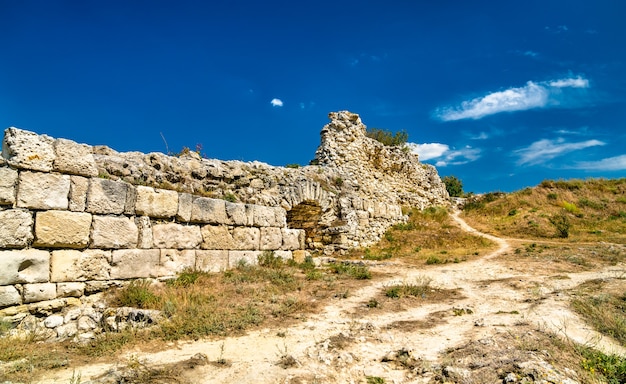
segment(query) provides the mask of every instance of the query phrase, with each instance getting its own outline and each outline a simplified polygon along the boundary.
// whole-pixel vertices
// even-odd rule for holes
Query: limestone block
[[[281,248],[283,241],[281,228],[271,227],[261,227],[260,230],[260,250],[277,250]]]
[[[137,186],[136,189],[137,196],[135,206],[135,212],[139,215],[143,215],[158,218],[168,218],[176,216],[178,209],[178,193],[173,191],[142,186]]]
[[[67,322],[75,320],[82,314],[82,312],[80,308],[71,308],[65,313],[64,317],[64,321]],[[58,288],[57,286],[57,290],[58,292]]]
[[[10,285],[6,286],[0,286],[0,309],[8,306],[18,305],[22,304],[21,296],[17,289],[13,286]]]
[[[305,235],[304,230],[299,229],[281,228],[283,241],[282,249],[287,250],[293,250],[304,249],[304,239]]]
[[[14,167],[24,169],[28,169],[46,172],[51,171],[55,156],[53,148],[54,139],[46,135],[39,135],[33,132],[27,131],[13,127],[5,130],[4,139],[2,145],[2,155],[8,164]]]
[[[230,232],[228,227],[223,225],[219,226],[211,225],[206,225],[201,228],[201,232],[203,241],[201,245],[201,249],[216,250],[227,250],[232,249],[234,244],[232,235]]]
[[[284,260],[289,260],[293,259],[293,253],[292,251],[282,250],[275,250],[277,251],[273,251],[275,257],[278,257]]]
[[[0,211],[0,248],[12,248],[17,247],[21,248],[26,247],[33,239],[32,226],[33,228],[33,219],[31,214],[29,211],[22,209],[10,209],[8,210]]]
[[[112,254],[110,251],[96,249],[84,250],[86,251],[70,250],[61,250],[53,251],[50,260],[51,282],[75,282],[97,280],[106,280],[110,279]]]
[[[248,205],[248,209],[253,209],[253,221],[252,225],[259,227],[272,226],[276,226],[276,215],[275,211],[273,207],[269,207],[257,205]]]
[[[260,251],[229,251],[229,268],[234,268],[242,264],[247,265],[258,265],[258,258],[262,252]]]
[[[85,211],[87,194],[89,183],[89,179],[79,176],[70,176],[70,183],[69,206],[69,211],[81,212]]]
[[[387,207],[384,203],[380,202],[378,202],[374,204],[374,217],[386,217],[387,213]]]
[[[134,248],[138,245],[139,230],[133,219],[125,216],[93,216],[92,239],[92,248]]]
[[[76,212],[48,210],[50,211],[41,211],[36,213],[35,228],[35,245],[41,247],[64,248],[85,248],[89,243],[89,239],[92,215],[84,212]]]
[[[112,258],[111,279],[125,279],[140,278],[157,277],[160,258],[160,250],[156,249],[147,250],[133,249],[127,250],[117,250],[113,251]]]
[[[106,214],[120,214],[124,213],[129,187],[129,185],[123,182],[104,179],[92,178],[89,183],[87,203],[86,211],[93,213]]]
[[[248,217],[246,213],[246,205],[238,203],[225,202],[225,208],[229,223],[230,224],[238,226],[244,226],[252,224],[248,222]]]
[[[188,222],[191,220],[193,197],[190,193],[180,193],[178,200],[178,208],[176,217],[179,221]]]
[[[52,283],[39,283],[37,284],[25,284],[23,287],[23,291],[24,303],[31,303],[49,300],[56,299],[56,284]]]
[[[292,253],[293,260],[298,263],[303,263],[308,255],[309,255],[307,251],[303,250],[294,250]]]
[[[160,267],[159,276],[172,276],[186,269],[194,269],[196,262],[196,251],[194,250],[161,249],[160,258]]]
[[[225,250],[196,250],[196,263],[195,268],[200,271],[217,273],[228,269],[229,265],[228,261],[229,259],[229,251]]]
[[[156,224],[152,227],[154,246],[158,248],[191,249],[198,247],[202,241],[201,231],[199,226],[191,225],[185,225],[173,223],[168,223],[166,224]]]
[[[77,323],[78,330],[83,331],[87,331],[95,329],[98,325],[97,322],[88,316],[82,316],[78,318]]]
[[[70,175],[53,174],[24,171],[20,172],[17,196],[17,207],[40,209],[60,209],[64,210],[68,208],[68,199],[70,188]]]
[[[16,170],[6,167],[0,167],[0,205],[13,205],[16,200],[16,189],[18,177],[18,173]]]
[[[153,238],[151,222],[149,217],[145,216],[135,217],[135,223],[137,226],[139,233],[138,248],[144,249],[148,249],[153,247]]]
[[[206,223],[211,224],[228,224],[228,221],[225,208],[225,201],[220,199],[216,199],[201,197],[193,200],[192,206],[191,219],[192,222]]]
[[[64,283],[57,283],[57,297],[61,298],[68,297],[81,297],[84,295],[85,287],[85,283],[77,282],[68,282]]]
[[[49,252],[35,249],[0,251],[0,285],[6,285],[22,283],[37,283],[49,281],[49,275],[50,257]]]
[[[281,207],[273,207],[275,214],[275,226],[278,227],[285,227],[287,226],[287,222],[286,218],[287,214],[285,209]]]
[[[260,247],[260,232],[259,228],[251,227],[235,227],[233,230],[233,243],[232,250],[258,250]]]
[[[123,213],[127,215],[135,215],[135,207],[137,196],[136,187],[130,184],[127,184],[128,189],[127,190],[125,206],[124,211]]]
[[[81,304],[80,300],[75,298],[62,298],[36,302],[28,305],[28,309],[31,314],[50,315],[54,313],[59,311],[65,307],[73,305],[76,306],[80,306]]]
[[[48,317],[43,321],[43,325],[47,328],[55,328],[63,324],[64,322],[64,317],[61,315],[52,315]]]
[[[55,158],[53,162],[53,170],[63,173],[83,176],[94,177],[98,175],[98,171],[96,165],[92,152],[92,148],[85,144],[80,144],[70,140],[64,139],[56,139],[53,146],[55,154]]]
[[[77,325],[75,322],[71,322],[60,326],[55,329],[57,333],[57,338],[61,339],[65,339],[73,337],[77,334],[78,330]]]

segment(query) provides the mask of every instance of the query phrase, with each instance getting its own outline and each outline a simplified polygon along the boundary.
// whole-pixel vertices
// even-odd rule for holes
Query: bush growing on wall
[[[400,131],[393,133],[389,131],[381,129],[375,128],[368,128],[366,134],[367,137],[374,139],[378,141],[387,146],[402,146],[407,143],[408,137],[408,133],[405,131]]]

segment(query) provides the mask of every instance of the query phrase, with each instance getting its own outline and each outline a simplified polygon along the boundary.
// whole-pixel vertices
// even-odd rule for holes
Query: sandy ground
[[[203,353],[212,363],[222,358],[228,364],[189,364],[182,375],[192,383],[362,383],[367,376],[384,378],[387,383],[425,383],[433,379],[432,367],[442,363],[443,352],[472,341],[485,342],[523,324],[555,332],[578,342],[591,344],[608,353],[626,354],[624,348],[594,331],[569,309],[567,290],[591,279],[613,279],[624,274],[624,264],[589,272],[560,274],[559,278],[539,269],[499,262],[498,257],[511,251],[510,241],[477,232],[455,214],[454,218],[463,229],[489,238],[499,244],[498,250],[475,261],[441,265],[415,267],[396,263],[373,263],[370,269],[391,274],[392,278],[374,281],[343,299],[337,298],[317,314],[308,316],[307,320],[285,328],[262,329],[242,336],[210,341],[197,341],[173,344],[171,349],[155,353],[133,352],[118,357],[117,363],[90,365],[52,372],[38,382],[45,383],[70,382],[73,372],[80,372],[83,381],[101,377],[132,360],[150,366],[187,362]],[[411,283],[424,278],[432,279],[431,286],[444,290],[456,290],[457,294],[438,301],[425,301],[397,309],[368,308],[366,302],[381,295],[383,288],[399,282]],[[399,351],[408,352],[413,360],[424,366],[422,373],[413,365],[412,373],[385,360]]]

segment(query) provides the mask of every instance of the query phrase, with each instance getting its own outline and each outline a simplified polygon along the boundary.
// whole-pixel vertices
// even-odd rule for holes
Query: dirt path
[[[541,327],[561,334],[581,343],[591,344],[609,353],[626,354],[623,348],[594,331],[569,310],[566,291],[590,279],[611,278],[624,273],[624,266],[573,274],[558,279],[521,266],[515,269],[498,263],[497,257],[511,251],[507,240],[480,233],[469,226],[455,213],[452,218],[466,231],[486,237],[498,243],[500,248],[480,259],[469,262],[423,267],[408,266],[400,263],[372,264],[372,270],[388,273],[395,277],[373,282],[343,299],[336,299],[321,312],[311,316],[305,321],[285,329],[265,329],[219,340],[178,343],[168,350],[156,353],[134,352],[120,357],[119,364],[137,361],[150,365],[185,362],[198,353],[206,355],[210,361],[225,359],[230,364],[222,365],[213,364],[201,365],[185,370],[185,376],[193,383],[263,383],[362,382],[366,376],[384,377],[387,383],[425,383],[432,379],[433,371],[427,368],[441,363],[442,352],[468,342],[488,343],[498,335],[520,326]],[[396,310],[385,310],[385,303],[381,308],[369,309],[365,304],[385,288],[397,283],[413,283],[427,278],[432,280],[431,286],[459,293],[439,301],[420,303]],[[106,376],[106,372],[115,368],[114,364],[78,367],[53,372],[40,383],[69,382],[73,370],[80,372],[83,379]],[[411,373],[383,360],[399,351],[409,352],[415,364],[424,364],[421,375],[416,367]]]

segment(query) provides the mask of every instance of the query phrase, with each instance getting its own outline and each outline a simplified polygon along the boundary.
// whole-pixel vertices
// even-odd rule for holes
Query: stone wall
[[[90,146],[14,128],[5,131],[0,162],[0,316],[9,307],[32,309],[99,291],[128,279],[171,277],[187,267],[208,271],[220,271],[236,265],[242,260],[253,265],[262,251],[272,251],[284,258],[303,255],[305,249],[328,253],[371,244],[377,241],[391,225],[405,221],[401,206],[423,207],[448,204],[448,196],[435,168],[419,162],[418,156],[398,147],[388,147],[365,136],[366,128],[358,115],[343,111],[329,114],[331,122],[322,129],[320,146],[311,165],[294,168],[276,167],[261,163],[204,159],[191,150],[172,157],[161,153],[117,152],[105,146]]]
[[[71,297],[78,297],[101,290],[120,280],[140,278],[163,278],[173,276],[187,267],[205,271],[222,271],[243,261],[254,265],[262,251],[274,251],[277,256],[293,258],[293,251],[304,249],[304,230],[287,228],[285,208],[231,202],[170,190],[131,184],[127,182],[97,177],[97,167],[90,147],[62,139],[55,139],[10,127],[5,133],[0,170],[0,308],[26,305]]]

